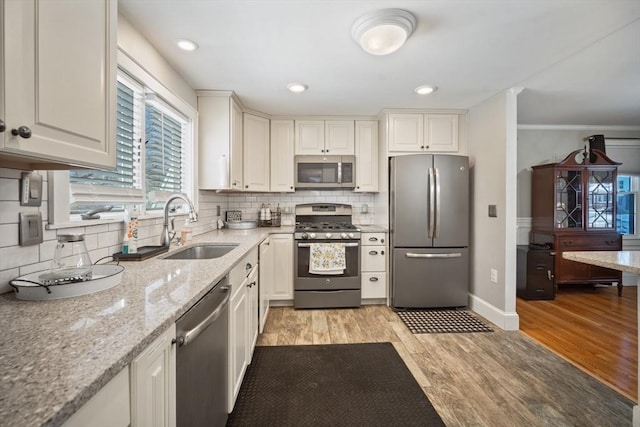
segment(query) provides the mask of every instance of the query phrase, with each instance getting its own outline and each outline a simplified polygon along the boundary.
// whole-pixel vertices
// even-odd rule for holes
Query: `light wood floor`
[[[411,334],[392,310],[385,306],[364,306],[356,309],[314,310],[295,310],[290,307],[271,308],[264,333],[260,336],[258,345],[294,345],[336,343],[377,342],[387,341],[392,343],[447,426],[631,426],[633,402],[586,374],[519,331],[505,332],[498,328],[489,333],[455,334]]]
[[[637,287],[625,287],[622,297],[618,297],[616,287],[577,287],[560,289],[555,300],[543,301],[526,301],[518,298],[516,304],[519,317],[521,331],[585,371],[604,382],[636,402],[638,398],[638,370]]]

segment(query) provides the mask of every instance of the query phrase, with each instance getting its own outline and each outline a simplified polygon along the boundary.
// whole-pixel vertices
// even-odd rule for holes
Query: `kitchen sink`
[[[204,243],[191,246],[176,251],[164,257],[163,259],[175,260],[176,259],[182,259],[186,260],[193,259],[212,259],[221,257],[229,252],[239,245],[238,243],[230,243],[210,244]]]

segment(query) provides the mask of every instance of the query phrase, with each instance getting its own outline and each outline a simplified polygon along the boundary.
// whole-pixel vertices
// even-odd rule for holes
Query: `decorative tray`
[[[22,276],[12,280],[10,284],[14,289],[17,298],[21,300],[49,300],[67,298],[91,294],[97,292],[108,289],[120,283],[124,269],[124,266],[109,264],[91,265],[92,274],[90,280],[69,282],[67,283],[44,285],[39,277],[48,274],[48,271],[39,271]]]

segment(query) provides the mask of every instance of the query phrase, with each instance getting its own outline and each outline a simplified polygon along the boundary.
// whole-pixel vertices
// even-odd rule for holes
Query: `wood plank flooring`
[[[637,402],[638,396],[638,370],[637,287],[625,287],[622,297],[618,297],[616,287],[576,287],[564,288],[558,292],[555,300],[543,301],[528,301],[517,298],[516,310],[519,315],[521,331],[586,372],[596,377],[629,398]]]
[[[506,332],[496,327],[494,332],[463,334],[412,334],[393,311],[385,306],[365,306],[355,309],[313,310],[295,310],[290,307],[272,307],[264,332],[259,338],[258,345],[292,345],[388,341],[392,343],[446,424],[452,426],[630,426],[632,418],[632,402],[518,331]]]

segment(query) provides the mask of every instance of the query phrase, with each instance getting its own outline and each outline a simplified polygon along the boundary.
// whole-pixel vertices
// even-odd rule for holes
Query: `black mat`
[[[391,343],[373,343],[369,344],[352,344],[256,347],[252,362],[246,374],[233,411],[228,420],[227,426],[445,426]]]
[[[432,309],[428,310],[419,310],[397,311],[398,315],[412,333],[416,334],[429,333],[459,333],[482,332],[492,332],[493,330],[482,321],[466,310],[446,309]]]

